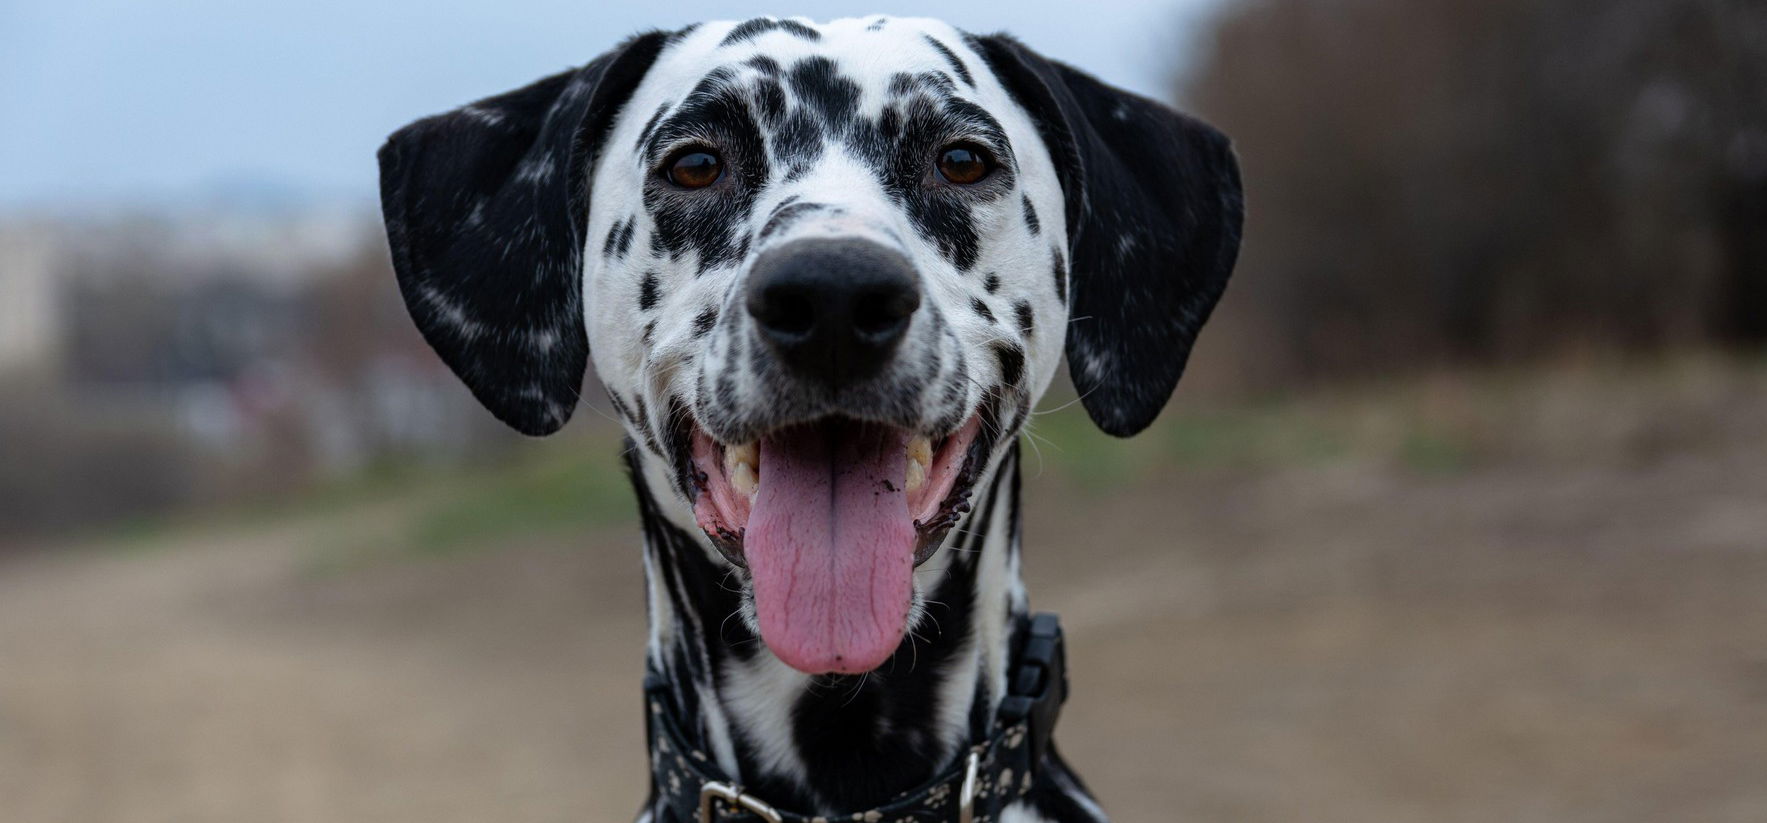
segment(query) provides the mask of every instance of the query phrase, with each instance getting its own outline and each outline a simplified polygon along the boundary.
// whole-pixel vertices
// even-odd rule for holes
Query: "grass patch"
[[[515,461],[512,465],[478,476],[415,508],[406,531],[408,545],[419,554],[444,555],[514,537],[532,537],[579,531],[633,520],[634,498],[625,473],[611,450],[594,453],[572,448],[559,455],[543,455]]]
[[[1470,447],[1466,443],[1438,433],[1423,431],[1413,431],[1401,441],[1400,453],[1403,464],[1415,472],[1423,474],[1446,475],[1458,473],[1467,467],[1471,460]]]
[[[1267,400],[1212,407],[1171,409],[1144,433],[1129,439],[1112,438],[1097,431],[1082,408],[1075,403],[1038,414],[1031,425],[1025,456],[1030,471],[1086,491],[1107,492],[1163,474],[1325,463],[1355,452],[1354,434],[1344,421],[1318,416],[1309,404],[1284,400]]]
[[[1080,405],[1061,398],[1033,418],[1026,447],[1026,465],[1033,476],[1047,477],[1083,493],[1105,494],[1155,478],[1197,473],[1248,472],[1324,466],[1348,461],[1371,462],[1422,475],[1456,474],[1489,456],[1525,411],[1512,407],[1518,379],[1524,397],[1537,393],[1542,377],[1495,373],[1487,375],[1460,375],[1446,381],[1410,379],[1307,394],[1232,401],[1177,399],[1149,429],[1132,439],[1111,438],[1096,430]]]
[[[338,524],[320,539],[309,571],[322,576],[371,565],[413,559],[449,557],[497,549],[522,542],[562,537],[632,522],[636,517],[634,499],[620,456],[620,434],[610,426],[592,426],[581,432],[517,446],[513,452],[487,464],[446,467],[398,467],[381,473],[391,485],[374,484],[365,489],[352,483],[319,494],[323,498],[363,491],[386,504],[386,518],[370,524]],[[560,545],[578,545],[574,539]]]

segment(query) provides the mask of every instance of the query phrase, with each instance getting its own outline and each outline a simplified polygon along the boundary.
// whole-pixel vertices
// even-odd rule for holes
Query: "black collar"
[[[903,794],[874,809],[828,816],[810,815],[771,806],[724,776],[715,762],[682,731],[697,726],[695,719],[681,718],[665,684],[653,669],[647,678],[646,695],[653,795],[671,812],[668,819],[701,823],[824,823],[828,820],[887,821],[909,820],[918,823],[969,823],[973,820],[998,820],[1002,810],[1028,793],[1042,764],[1068,688],[1062,634],[1056,614],[1044,613],[1018,619],[1005,695],[987,738],[974,744],[949,768],[919,788]]]

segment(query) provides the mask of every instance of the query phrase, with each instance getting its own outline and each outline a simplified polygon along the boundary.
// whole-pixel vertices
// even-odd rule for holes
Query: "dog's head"
[[[1237,252],[1242,212],[1237,168],[1226,139],[1208,126],[1047,59],[1004,36],[972,37],[934,20],[871,18],[824,24],[764,19],[640,35],[582,68],[412,124],[393,135],[381,153],[383,205],[400,287],[423,335],[497,417],[527,434],[550,434],[570,417],[590,355],[650,474],[664,480],[725,562],[741,569],[750,617],[777,656],[805,672],[866,672],[899,646],[917,598],[914,573],[967,512],[971,487],[1004,452],[1065,354],[1084,406],[1103,430],[1124,437],[1147,427],[1172,393],[1197,333],[1223,290]]]

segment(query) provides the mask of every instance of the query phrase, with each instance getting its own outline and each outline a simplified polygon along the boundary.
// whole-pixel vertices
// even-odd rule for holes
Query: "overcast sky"
[[[489,0],[471,5],[440,0],[277,0],[0,0],[0,209],[172,202],[230,191],[285,190],[298,195],[366,201],[374,194],[373,152],[387,133],[411,119],[507,89],[590,58],[632,32],[708,19],[741,19],[766,13],[825,19],[874,13],[940,17],[971,31],[1009,30],[1046,54],[1067,60],[1119,85],[1160,97],[1187,44],[1185,34],[1216,0],[1029,0],[968,4],[826,0],[722,3],[688,0],[667,3],[596,0]]]

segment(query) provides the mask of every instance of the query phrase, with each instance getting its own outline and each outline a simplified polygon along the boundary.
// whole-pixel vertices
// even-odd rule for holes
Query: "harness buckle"
[[[1063,634],[1056,614],[1044,612],[1032,616],[1024,627],[1021,649],[1008,681],[1008,694],[1002,701],[999,711],[1000,719],[1009,724],[1023,721],[1027,723],[1033,766],[1042,763],[1068,690]]]
[[[714,804],[716,800],[722,800],[736,805],[754,814],[767,823],[782,823],[782,816],[769,805],[759,799],[745,793],[736,785],[719,781],[709,781],[703,784],[700,794],[699,812],[698,819],[699,823],[714,823]]]

